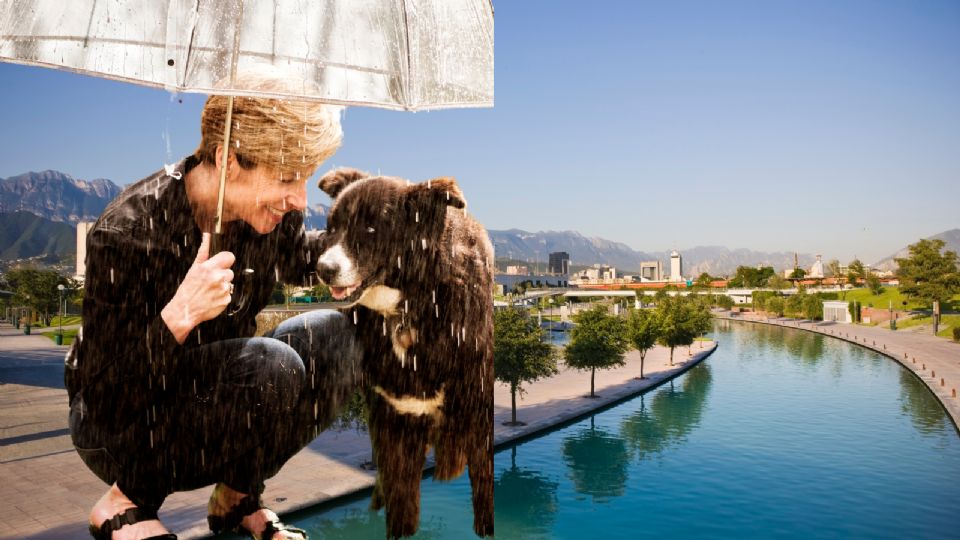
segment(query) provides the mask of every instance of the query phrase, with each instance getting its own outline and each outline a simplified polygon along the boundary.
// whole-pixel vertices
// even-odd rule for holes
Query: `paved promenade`
[[[89,509],[107,487],[86,468],[72,448],[67,425],[67,399],[63,384],[63,358],[67,348],[55,346],[49,339],[37,334],[26,336],[8,324],[0,323],[0,538],[72,539],[84,537]],[[668,366],[669,350],[657,348],[648,353],[645,363],[645,381],[633,380],[639,373],[639,353],[628,353],[626,367],[596,373],[596,392],[601,398],[582,397],[589,393],[589,373],[563,369],[559,375],[527,387],[528,393],[518,401],[518,419],[527,425],[510,427],[501,424],[510,418],[510,393],[504,385],[497,385],[495,393],[495,443],[501,444],[582,415],[671,378],[699,362],[713,350],[713,342],[695,343],[688,354],[686,347],[675,350],[675,367]],[[291,459],[277,476],[268,482],[264,500],[280,515],[373,486],[374,474],[362,466],[372,458],[366,433],[327,431]],[[209,488],[171,495],[159,513],[163,522],[183,539],[208,536],[205,519]]]
[[[869,348],[897,361],[911,371],[926,384],[943,405],[956,427],[960,426],[960,344],[926,333],[902,330],[893,331],[885,326],[866,326],[840,323],[779,318],[768,318],[749,313],[732,315],[728,312],[714,314],[720,318],[796,328],[837,338]]]

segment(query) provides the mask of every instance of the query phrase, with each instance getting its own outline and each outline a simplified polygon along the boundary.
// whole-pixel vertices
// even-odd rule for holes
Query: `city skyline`
[[[666,6],[617,1],[589,7],[573,2],[496,3],[496,107],[485,109],[407,113],[358,108],[346,110],[342,151],[321,167],[348,166],[419,180],[445,175],[457,177],[474,213],[488,229],[573,230],[649,252],[712,245],[766,251],[787,251],[874,262],[919,239],[960,226],[954,206],[960,191],[960,6],[945,1],[910,4],[855,2],[790,5],[749,2],[720,5],[702,2]],[[0,135],[0,178],[52,168],[85,180],[104,177],[124,186],[191,152],[199,141],[199,112],[206,96],[168,92],[41,68],[1,64],[4,129]],[[311,180],[309,203],[329,203]]]

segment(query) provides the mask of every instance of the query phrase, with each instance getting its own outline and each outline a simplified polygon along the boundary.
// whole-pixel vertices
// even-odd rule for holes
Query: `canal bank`
[[[670,362],[670,349],[658,346],[648,351],[644,360],[644,378],[640,379],[640,353],[633,349],[625,355],[625,365],[614,369],[596,371],[595,397],[589,397],[590,383],[590,372],[561,367],[560,374],[523,386],[526,392],[517,398],[517,419],[520,425],[508,425],[511,418],[511,399],[509,387],[498,383],[494,396],[494,437],[496,449],[536,435],[544,431],[615,405],[676,378],[701,362],[717,349],[717,341],[697,341],[689,348],[680,346],[674,350],[673,366]]]
[[[89,509],[107,487],[81,463],[70,442],[67,424],[67,397],[62,385],[65,348],[39,335],[27,336],[7,323],[0,323],[0,416],[6,420],[0,430],[0,532],[0,538],[71,539],[84,535]],[[525,386],[528,391],[518,402],[518,419],[527,423],[522,426],[505,426],[501,423],[510,418],[510,391],[498,383],[495,393],[495,445],[500,446],[534,434],[608,406],[670,380],[698,364],[716,348],[713,342],[696,342],[691,348],[681,347],[674,350],[674,366],[669,366],[669,350],[659,346],[648,352],[644,364],[646,379],[633,380],[640,372],[639,352],[629,352],[624,367],[596,372],[596,392],[600,398],[588,398],[590,373],[564,369],[556,376]],[[373,487],[376,474],[364,465],[372,459],[367,433],[348,430],[325,432],[294,456],[268,484],[262,500],[281,515],[342,498]],[[161,520],[182,539],[209,537],[206,521],[206,506],[210,488],[172,494],[160,510]]]
[[[955,428],[960,432],[960,349],[960,344],[931,335],[904,331],[893,331],[883,327],[783,318],[769,318],[750,313],[734,314],[728,311],[714,313],[717,319],[739,321],[798,329],[843,340],[877,352],[901,364],[925,384],[940,402],[953,422]]]

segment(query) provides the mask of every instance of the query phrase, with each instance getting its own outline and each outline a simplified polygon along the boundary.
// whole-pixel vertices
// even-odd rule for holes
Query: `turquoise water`
[[[935,538],[955,537],[960,527],[960,436],[940,405],[921,382],[893,361],[853,345],[797,330],[719,321],[714,333],[721,347],[703,363],[673,381],[636,398],[495,454],[497,538]],[[469,485],[464,479],[445,484],[424,480],[420,538],[468,538],[472,536]],[[366,510],[367,498],[294,519],[320,538],[384,538],[383,516]]]

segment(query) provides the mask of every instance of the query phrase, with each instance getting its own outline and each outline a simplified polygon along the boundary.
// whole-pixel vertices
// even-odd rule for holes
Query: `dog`
[[[393,538],[412,535],[418,529],[422,472],[429,449],[434,449],[436,480],[457,478],[468,465],[472,492],[475,532],[481,536],[493,536],[493,277],[493,250],[484,227],[466,213],[466,201],[454,179],[445,177],[414,184],[400,178],[375,176],[353,169],[337,169],[322,176],[318,186],[333,199],[317,271],[335,299],[350,302],[343,312],[354,321],[357,342],[363,352],[362,365],[377,478],[370,508],[386,507],[387,536]]]

